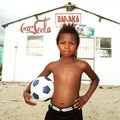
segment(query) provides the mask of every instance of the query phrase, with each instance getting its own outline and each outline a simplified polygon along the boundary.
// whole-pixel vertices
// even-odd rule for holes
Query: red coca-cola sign
[[[50,19],[51,18],[46,18],[45,16],[45,18],[41,20],[37,20],[32,24],[34,25],[28,25],[28,22],[27,24],[25,23],[22,24],[20,28],[20,31],[23,33],[31,33],[35,34],[44,33],[50,33],[51,31],[51,27],[48,27],[48,24],[47,24]]]

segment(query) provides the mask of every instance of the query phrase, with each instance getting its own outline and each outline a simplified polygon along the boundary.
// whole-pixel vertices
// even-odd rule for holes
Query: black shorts
[[[65,112],[59,111],[54,110],[52,107],[51,108],[49,104],[48,110],[45,117],[45,120],[83,120],[82,111],[82,109],[80,109],[80,110],[76,108],[76,109]]]

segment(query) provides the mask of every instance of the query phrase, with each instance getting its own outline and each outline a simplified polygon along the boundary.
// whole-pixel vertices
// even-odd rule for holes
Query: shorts
[[[80,109],[80,110],[76,108],[72,110],[65,112],[61,111],[57,111],[54,109],[49,105],[48,108],[48,110],[45,117],[45,120],[83,120],[82,109]]]

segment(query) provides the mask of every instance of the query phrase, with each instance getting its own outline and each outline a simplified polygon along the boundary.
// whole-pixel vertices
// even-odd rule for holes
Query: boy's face
[[[65,57],[70,57],[74,56],[77,50],[77,45],[74,35],[69,33],[64,33],[62,34],[61,35],[59,39],[58,46],[58,47],[62,56]]]

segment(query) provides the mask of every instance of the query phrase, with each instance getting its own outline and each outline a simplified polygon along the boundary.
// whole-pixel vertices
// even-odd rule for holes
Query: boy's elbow
[[[98,85],[100,80],[99,77],[97,77],[93,79],[93,83],[94,82]]]
[[[100,80],[98,77],[97,77],[96,81],[97,83],[98,85]]]

